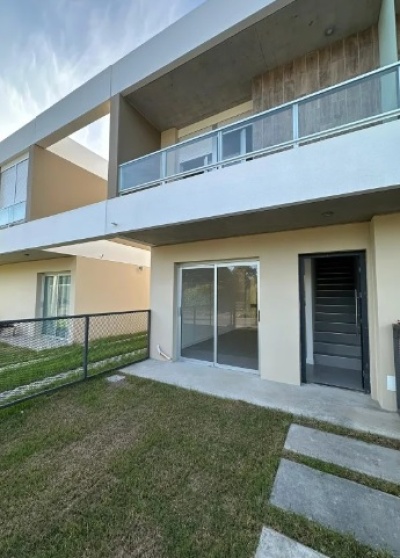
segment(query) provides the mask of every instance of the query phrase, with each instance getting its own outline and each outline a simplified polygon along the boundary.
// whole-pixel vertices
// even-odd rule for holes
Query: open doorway
[[[300,257],[302,380],[306,383],[315,383],[366,392],[370,391],[369,368],[367,298],[365,254],[362,252],[352,253],[320,254]]]

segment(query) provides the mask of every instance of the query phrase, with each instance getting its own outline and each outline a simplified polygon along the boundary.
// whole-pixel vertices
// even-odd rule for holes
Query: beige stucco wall
[[[144,309],[149,309],[150,271],[148,267],[139,268],[133,265],[81,257],[64,257],[55,259],[13,264],[0,266],[0,320],[10,320],[41,317],[41,310],[37,304],[39,275],[46,273],[70,272],[72,276],[71,303],[70,314],[77,314],[111,312]]]
[[[387,408],[395,408],[394,393],[387,391],[387,376],[394,376],[394,369],[392,324],[400,319],[400,251],[399,247],[400,231],[400,214],[374,217],[371,224],[372,255],[374,271],[374,287],[376,291],[375,305],[373,309],[374,341],[376,349],[374,356],[375,360],[371,365],[375,372],[375,390],[380,396],[382,405]]]
[[[34,145],[30,151],[30,163],[28,193],[28,200],[27,219],[32,220],[52,215],[105,200],[107,196],[107,182],[103,179],[45,149]]]
[[[72,291],[71,312],[74,306],[75,257],[64,257],[64,258],[33,262],[20,263],[0,266],[0,320],[4,320],[27,319],[37,317],[41,317],[41,310],[37,305],[38,283],[40,274],[58,272],[71,272],[72,278]]]
[[[400,317],[400,298],[395,288],[396,281],[392,275],[393,264],[388,261],[397,254],[397,268],[400,272],[400,258],[397,246],[400,229],[400,216],[375,218],[373,224],[367,223],[345,225],[194,243],[174,246],[154,248],[152,254],[151,298],[152,320],[151,356],[158,359],[157,344],[166,353],[177,359],[177,323],[176,284],[174,280],[178,263],[246,259],[256,259],[260,261],[260,373],[262,378],[293,384],[300,384],[300,316],[298,263],[300,254],[357,250],[367,250],[367,277],[369,296],[370,341],[371,363],[372,397],[387,409],[395,409],[394,393],[386,391],[386,374],[393,374],[390,323]],[[397,308],[391,307],[393,295],[398,297]],[[375,275],[376,263],[379,270],[376,281]],[[377,328],[376,314],[379,316]]]
[[[202,120],[191,124],[183,128],[179,129],[174,128],[161,132],[161,147],[162,149],[188,139],[211,131],[216,128],[230,124],[243,119],[252,115],[253,111],[253,101],[251,100],[241,104]]]
[[[150,273],[149,267],[138,268],[134,265],[82,257],[78,257],[76,265],[75,313],[80,314],[90,313],[113,312],[147,309],[149,308]]]

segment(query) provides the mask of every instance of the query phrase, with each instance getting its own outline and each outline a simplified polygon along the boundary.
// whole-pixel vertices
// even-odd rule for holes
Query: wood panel
[[[375,26],[329,45],[325,48],[312,52],[300,57],[285,65],[272,69],[257,77],[253,81],[253,99],[255,112],[266,110],[352,78],[375,69],[379,66],[378,28]],[[400,17],[398,17],[398,32],[400,45]]]

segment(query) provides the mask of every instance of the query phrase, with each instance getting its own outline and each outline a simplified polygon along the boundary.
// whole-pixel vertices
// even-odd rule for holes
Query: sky
[[[0,38],[0,141],[31,120],[37,115],[102,70],[205,1],[203,0],[0,0],[0,20],[2,32]],[[108,157],[108,117],[73,135],[75,139],[102,156]]]

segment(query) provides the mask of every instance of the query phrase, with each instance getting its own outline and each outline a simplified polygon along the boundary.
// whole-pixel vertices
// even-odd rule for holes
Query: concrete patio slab
[[[396,557],[400,557],[400,532],[398,528],[400,515],[400,498],[378,491],[345,479],[321,472],[306,466],[283,459],[280,464],[270,500],[272,504],[282,509],[302,515],[331,529],[338,532],[351,535],[359,542],[374,548],[389,551]]]
[[[292,424],[285,442],[285,449],[296,453],[340,466],[351,470],[394,483],[400,484],[400,451],[394,450],[333,434],[314,429]]]
[[[263,528],[259,546],[256,553],[255,558],[327,558],[327,557],[309,548],[304,546],[297,542],[269,528]]]
[[[297,415],[328,422],[333,424],[400,440],[400,418],[398,414],[382,411],[377,403],[365,394],[328,387],[309,384],[298,386],[283,384],[260,379],[256,374],[217,368],[210,366],[185,362],[164,362],[153,360],[148,360],[123,369],[125,373],[166,383],[227,399],[239,400],[263,407],[280,410]]]

